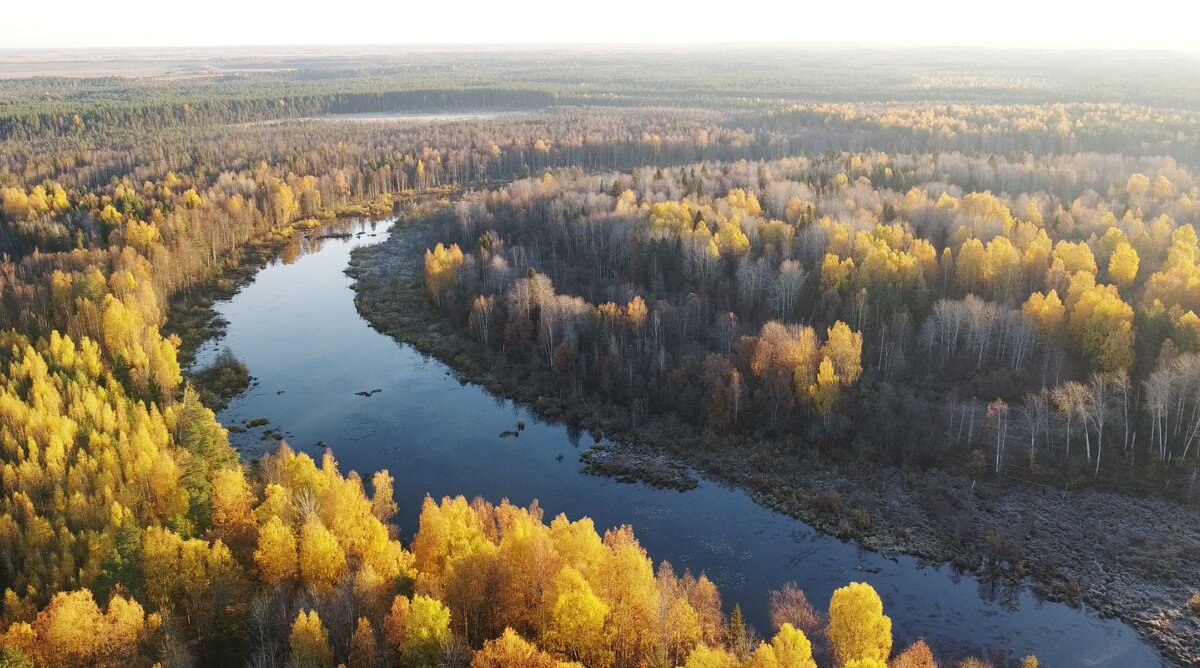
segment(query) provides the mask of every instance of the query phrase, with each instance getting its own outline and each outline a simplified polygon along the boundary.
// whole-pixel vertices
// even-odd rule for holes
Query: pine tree
[[[726,648],[741,660],[749,656],[749,637],[740,604],[736,604],[731,615],[726,637]]]

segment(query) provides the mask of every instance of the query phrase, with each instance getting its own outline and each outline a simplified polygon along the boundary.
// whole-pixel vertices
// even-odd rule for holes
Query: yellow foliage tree
[[[458,244],[451,244],[449,249],[439,242],[434,249],[426,251],[424,258],[425,284],[431,296],[440,304],[443,300],[446,291],[455,285],[457,278],[457,271],[464,261],[464,256]]]
[[[1171,182],[1162,174],[1157,174],[1152,183],[1151,192],[1154,197],[1162,199],[1170,197],[1174,193],[1174,188]]]
[[[1176,306],[1186,310],[1200,312],[1200,246],[1197,242],[1197,235],[1192,225],[1183,225],[1172,232],[1172,242],[1166,260],[1160,269],[1152,274],[1147,281],[1142,298],[1144,304],[1151,305],[1156,301],[1160,302],[1169,309]]]
[[[702,631],[698,614],[686,599],[680,598],[671,603],[668,609],[664,626],[666,633],[666,647],[669,658],[676,664],[685,659],[700,642],[702,638]]]
[[[1131,197],[1145,196],[1150,190],[1150,181],[1148,177],[1140,173],[1134,173],[1128,178],[1125,189],[1127,194]]]
[[[483,647],[472,655],[471,668],[558,668],[558,662],[548,655],[542,652],[533,644],[525,640],[511,628],[506,628],[500,637],[486,642]]]
[[[399,509],[393,497],[393,487],[394,479],[385,469],[376,472],[372,477],[372,485],[373,491],[371,509],[374,516],[383,523],[390,520]]]
[[[757,648],[745,668],[817,668],[812,655],[812,645],[804,633],[794,628],[791,624],[784,623],[769,643],[763,642]]]
[[[1027,319],[1036,326],[1037,330],[1046,340],[1058,335],[1061,331],[1065,317],[1065,307],[1058,295],[1056,290],[1051,290],[1046,294],[1036,292],[1032,294],[1022,307],[1022,312]]]
[[[89,590],[56,593],[47,607],[38,613],[32,623],[14,623],[0,638],[0,646],[18,650],[38,666],[61,666],[84,665],[106,668],[148,667],[152,662],[140,647],[159,626],[158,615],[146,616],[140,603],[117,595],[111,599],[106,614],[97,606]]]
[[[843,291],[848,287],[855,269],[855,261],[851,258],[841,259],[836,253],[827,253],[822,260],[821,269],[821,282],[823,287],[830,290]]]
[[[7,187],[0,190],[0,209],[8,220],[15,221],[21,221],[27,219],[33,211],[27,194],[23,188]]]
[[[831,599],[829,610],[830,621],[828,635],[834,656],[839,666],[851,666],[851,661],[860,660],[875,661],[883,665],[890,654],[892,645],[891,620],[883,612],[882,602],[875,590],[867,583],[852,583],[835,591]]]
[[[605,625],[609,610],[609,606],[595,594],[586,579],[573,566],[567,565],[560,570],[552,590],[547,592],[546,606],[549,613],[549,622],[543,637],[543,643],[548,649],[590,666],[600,668],[612,664],[612,653],[608,649],[608,640]]]
[[[689,602],[698,615],[703,643],[711,645],[717,645],[724,637],[724,619],[722,610],[720,593],[715,585],[703,573],[686,587],[686,594]]]
[[[136,220],[131,220],[126,223],[124,230],[124,243],[133,248],[146,257],[152,257],[153,245],[159,241],[160,236],[157,226],[153,223],[146,223]]]
[[[270,586],[297,576],[299,557],[296,538],[290,527],[286,525],[276,516],[272,516],[259,531],[258,546],[253,555],[262,580]]]
[[[87,589],[73,592],[56,594],[48,607],[39,614],[33,626],[38,639],[45,647],[48,661],[60,665],[82,665],[95,659],[103,644],[103,616]]]
[[[305,583],[321,591],[330,591],[337,582],[346,566],[346,557],[337,539],[317,517],[311,517],[301,528],[298,554],[300,576]]]
[[[1044,230],[1040,228],[1024,249],[1021,262],[1023,271],[1029,276],[1040,277],[1046,270],[1050,263],[1052,248],[1051,240]]]
[[[585,517],[573,522],[561,513],[550,522],[550,536],[556,551],[563,560],[564,564],[572,567],[586,577],[598,577],[601,565],[607,556],[607,551],[599,535],[591,518]]]
[[[717,233],[713,238],[713,241],[724,255],[741,256],[749,252],[750,246],[749,240],[739,226],[731,222],[726,222],[721,224]]]
[[[393,600],[390,609],[384,618],[381,631],[382,635],[383,645],[386,651],[394,655],[399,655],[404,647],[411,601],[408,597],[401,595],[396,595]]]
[[[684,664],[684,668],[741,668],[742,662],[733,654],[724,649],[718,648],[712,648],[701,644],[693,650]]]
[[[837,320],[827,331],[827,338],[821,349],[821,354],[830,360],[840,383],[846,386],[852,385],[858,381],[862,371],[862,355],[863,337],[861,332],[855,332],[845,323]]]
[[[827,355],[820,363],[815,383],[809,386],[809,394],[812,400],[814,410],[817,415],[825,415],[830,411],[838,398],[841,382],[835,371],[830,359]]]
[[[374,629],[370,621],[363,617],[359,617],[354,631],[351,637],[348,666],[361,666],[370,667],[377,665],[378,646]]]
[[[1114,250],[1109,260],[1108,269],[1109,278],[1118,286],[1125,287],[1131,284],[1137,276],[1139,265],[1139,258],[1137,252],[1128,242],[1121,242]]]
[[[1094,276],[1097,271],[1097,265],[1094,254],[1086,242],[1070,242],[1063,240],[1055,244],[1052,254],[1052,259],[1061,260],[1067,273],[1072,276],[1081,271],[1088,272]]]
[[[179,607],[189,614],[208,614],[212,601],[210,597],[214,591],[229,591],[241,582],[241,569],[226,546],[220,540],[212,543],[199,539],[184,539],[170,530],[157,527],[149,527],[142,533],[142,566],[146,595],[149,601],[159,608]]]
[[[745,211],[750,214],[757,216],[762,214],[762,208],[756,196],[740,188],[736,188],[730,190],[726,197],[726,201],[731,207]]]
[[[1175,324],[1175,331],[1172,337],[1178,347],[1182,350],[1192,352],[1200,352],[1200,317],[1194,311],[1187,311],[1178,318]]]
[[[328,632],[322,623],[317,612],[313,610],[308,612],[300,611],[292,626],[289,639],[290,655],[290,665],[299,668],[327,668],[333,665],[333,657],[329,642]]]
[[[483,533],[481,522],[463,496],[452,498],[446,497],[438,504],[428,497],[424,500],[419,520],[419,528],[413,542],[416,569],[424,576],[439,582],[452,561],[469,556],[491,545]]]
[[[660,607],[660,597],[651,562],[645,551],[637,542],[630,527],[624,526],[605,533],[604,543],[609,552],[608,558],[601,564],[596,578],[592,580],[600,590],[600,594],[610,607],[609,627],[617,664],[635,663],[649,655],[657,642],[657,623]]]
[[[986,252],[983,244],[977,239],[971,238],[962,243],[957,254],[955,262],[955,272],[958,283],[969,292],[977,290],[984,284],[986,276]]]
[[[918,638],[915,642],[894,658],[889,664],[889,668],[937,668],[938,665],[930,648],[923,639]]]
[[[1133,308],[1122,300],[1116,287],[1111,285],[1096,285],[1091,274],[1082,271],[1075,274],[1068,293],[1067,306],[1067,329],[1079,350],[1086,359],[1106,373],[1129,369],[1133,362],[1134,324]]]
[[[1022,256],[1009,238],[1004,236],[998,236],[987,243],[985,254],[984,276],[997,299],[1003,301],[1007,300],[1015,289],[1021,266]]]
[[[868,657],[864,658],[859,658],[850,660],[844,664],[844,668],[888,668],[887,662],[875,658]]]
[[[273,222],[276,227],[283,227],[290,223],[299,212],[299,205],[291,188],[285,181],[276,178],[268,191],[271,204],[271,211],[273,218]]]
[[[253,541],[253,533],[256,523],[253,510],[254,498],[241,467],[221,468],[211,475],[212,501],[212,510],[211,519],[214,535],[219,538],[237,552],[244,555],[248,543]]]
[[[444,655],[447,642],[450,640],[450,610],[438,600],[418,594],[413,597],[404,627],[402,655],[411,666],[437,666]]]
[[[629,302],[625,309],[625,317],[634,331],[640,331],[644,326],[648,313],[647,305],[640,295],[635,295]]]

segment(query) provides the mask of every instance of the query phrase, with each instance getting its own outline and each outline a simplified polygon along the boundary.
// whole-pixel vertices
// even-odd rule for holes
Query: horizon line
[[[464,51],[507,50],[511,51],[583,48],[610,48],[659,51],[684,50],[698,48],[743,49],[842,50],[846,49],[920,51],[953,50],[983,52],[996,51],[1050,52],[1059,53],[1130,53],[1200,55],[1200,42],[1190,49],[1180,46],[1135,46],[1095,47],[1076,44],[1060,45],[1036,45],[1016,43],[971,44],[961,43],[922,43],[903,41],[734,41],[652,42],[581,40],[577,41],[521,42],[453,42],[289,43],[100,45],[80,46],[71,45],[0,47],[0,54],[27,54],[110,52],[260,49],[267,50],[295,49],[336,50],[361,49],[380,49],[422,51],[451,49]]]

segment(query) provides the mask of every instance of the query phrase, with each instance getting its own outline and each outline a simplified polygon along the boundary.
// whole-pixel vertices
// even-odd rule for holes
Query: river
[[[461,384],[447,366],[372,329],[355,308],[352,280],[344,274],[352,248],[384,240],[390,224],[358,223],[350,236],[308,242],[299,255],[272,262],[231,299],[215,306],[228,325],[224,335],[201,346],[196,363],[203,366],[224,346],[245,362],[258,383],[232,401],[218,417],[228,426],[266,417],[271,424],[231,436],[245,457],[254,457],[276,445],[264,430],[278,429],[294,448],[318,455],[327,443],[344,471],[388,469],[396,479],[397,521],[409,539],[424,496],[462,495],[527,504],[536,499],[547,515],[591,516],[599,529],[630,523],[654,562],[669,560],[678,571],[706,572],[719,587],[727,608],[739,601],[754,628],[767,632],[767,592],[795,580],[818,609],[824,609],[834,589],[850,581],[867,581],[877,589],[892,620],[897,651],[919,636],[927,640],[941,659],[1008,651],[1010,658],[1036,653],[1044,666],[1165,666],[1154,649],[1129,626],[1087,610],[1039,600],[1024,588],[1004,587],[906,556],[894,561],[818,532],[804,523],[756,505],[744,492],[704,480],[692,491],[660,490],[582,474],[578,454],[592,442],[560,424],[542,422],[522,407],[471,384]],[[514,430],[519,419],[527,425],[518,437],[501,438],[501,431]]]

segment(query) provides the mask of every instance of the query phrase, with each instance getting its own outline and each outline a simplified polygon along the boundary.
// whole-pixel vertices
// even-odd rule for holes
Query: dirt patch
[[[593,446],[579,455],[584,471],[590,474],[610,477],[622,482],[643,482],[655,488],[685,491],[695,488],[698,484],[697,479],[689,474],[688,467],[677,460],[658,452],[632,449],[625,447],[604,444]]]

